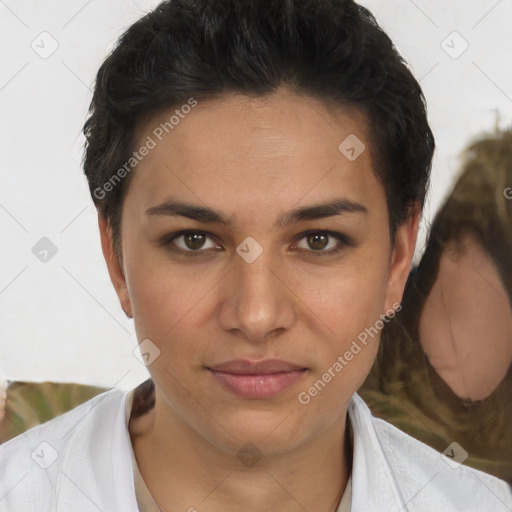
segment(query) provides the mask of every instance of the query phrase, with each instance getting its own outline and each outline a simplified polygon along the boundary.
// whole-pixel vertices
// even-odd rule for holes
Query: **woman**
[[[155,403],[139,421],[130,415],[135,392],[109,391],[45,425],[32,429],[0,447],[0,505],[5,510],[115,510],[262,511],[455,510],[473,508],[496,511],[512,507],[512,493],[505,482],[451,460],[373,416],[357,394],[376,357],[380,330],[398,310],[413,255],[434,146],[420,87],[370,13],[351,1],[256,2],[245,0],[174,0],[163,3],[128,29],[99,71],[85,132],[87,140],[84,168],[95,205],[105,261],[123,311],[134,320],[140,350],[154,384]]]

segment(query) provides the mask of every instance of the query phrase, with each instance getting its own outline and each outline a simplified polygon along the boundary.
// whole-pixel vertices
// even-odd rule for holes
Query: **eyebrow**
[[[278,217],[275,225],[282,227],[303,221],[310,220],[314,220],[349,213],[355,213],[367,215],[368,211],[364,205],[344,198],[339,198],[324,203],[320,203],[293,209],[287,212],[281,213]],[[174,200],[170,199],[158,205],[149,208],[144,212],[150,216],[158,215],[177,216],[181,216],[205,223],[219,224],[227,226],[232,226],[231,218],[225,214],[211,208]]]

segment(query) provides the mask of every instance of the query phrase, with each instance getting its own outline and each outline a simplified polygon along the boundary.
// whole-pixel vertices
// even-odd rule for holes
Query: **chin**
[[[275,454],[288,451],[302,442],[298,432],[305,434],[305,424],[292,413],[288,407],[272,411],[261,411],[249,410],[243,411],[239,409],[230,415],[215,414],[218,423],[213,426],[217,428],[212,433],[210,429],[213,425],[209,424],[210,435],[207,436],[213,443],[224,449],[235,453],[249,443],[255,446],[259,450],[267,454]]]

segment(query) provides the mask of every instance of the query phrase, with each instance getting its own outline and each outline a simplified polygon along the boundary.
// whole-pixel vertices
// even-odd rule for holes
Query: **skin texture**
[[[421,343],[433,367],[458,396],[481,401],[493,392],[506,375],[512,359],[512,315],[507,293],[492,258],[473,235],[465,234],[460,241],[461,249],[457,249],[454,242],[441,257],[437,279],[429,294],[422,312],[419,327]]]
[[[255,99],[237,94],[199,103],[139,164],[124,200],[122,223],[122,267],[113,251],[111,231],[106,220],[99,216],[102,245],[109,272],[124,311],[134,319],[138,340],[150,339],[161,353],[148,368],[156,386],[156,404],[150,420],[132,436],[135,454],[145,483],[163,510],[236,511],[314,510],[324,512],[336,510],[350,473],[351,455],[347,445],[346,415],[348,402],[368,374],[378,349],[377,335],[305,406],[298,401],[298,394],[308,389],[348,349],[355,338],[401,299],[415,247],[419,216],[417,209],[397,233],[395,247],[391,246],[384,189],[374,176],[364,117],[358,111],[328,108],[314,99],[280,91],[271,96]],[[219,384],[206,367],[237,358],[253,360],[278,358],[308,369],[296,383],[273,398],[251,399],[236,396]],[[337,198],[348,199],[366,206],[367,214],[352,212],[281,227],[273,225],[281,212]],[[231,226],[209,224],[177,216],[147,215],[144,211],[171,198],[220,210],[233,221]],[[160,238],[183,229],[202,230],[208,234],[198,256],[180,255],[172,245],[159,246]],[[329,230],[350,236],[354,242],[332,255],[317,255],[319,244],[308,243],[306,230]],[[337,147],[351,133],[366,143],[366,149],[355,161],[349,161]],[[250,235],[264,250],[252,263],[247,263],[235,250]],[[252,465],[243,464],[236,453],[250,442],[262,457]],[[172,108],[139,127],[141,143],[161,121],[169,118]],[[331,237],[319,251],[327,251],[339,244]],[[174,243],[187,251],[183,236]]]

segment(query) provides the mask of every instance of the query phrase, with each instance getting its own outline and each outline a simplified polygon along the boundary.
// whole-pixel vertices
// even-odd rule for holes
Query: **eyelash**
[[[313,258],[332,255],[338,253],[345,247],[354,247],[355,245],[354,241],[349,237],[341,233],[325,230],[310,230],[299,234],[296,238],[296,242],[298,242],[309,235],[314,234],[323,234],[338,240],[339,245],[333,249],[326,251],[320,250],[316,251],[303,249],[296,249],[296,251],[306,251],[308,257],[313,257]],[[186,234],[201,234],[211,238],[215,238],[207,232],[196,230],[183,230],[164,236],[160,241],[159,245],[165,247],[169,246],[178,238]],[[188,257],[196,257],[209,251],[211,249],[184,250],[175,246],[171,250]]]

